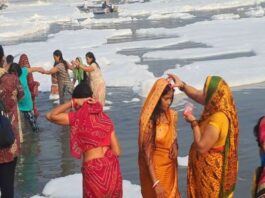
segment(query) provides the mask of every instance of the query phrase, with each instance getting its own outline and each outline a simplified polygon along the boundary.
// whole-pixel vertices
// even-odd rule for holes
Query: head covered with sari
[[[84,80],[84,71],[80,68],[75,68],[73,71],[75,79],[78,80],[79,83],[81,81]],[[79,64],[83,64],[82,58],[81,57],[77,57],[76,60],[77,60],[81,63]]]
[[[208,118],[213,114],[217,112],[223,112],[227,117],[229,121],[229,125],[228,132],[225,144],[224,153],[224,160],[221,186],[220,197],[226,197],[233,192],[236,184],[238,167],[238,143],[239,127],[236,107],[234,101],[230,88],[227,84],[221,77],[217,76],[209,76],[206,80],[204,88],[204,92],[206,96],[204,110],[202,115],[200,121],[206,120]]]
[[[151,117],[156,107],[159,102],[162,95],[166,87],[170,85],[169,84],[168,80],[164,79],[165,78],[161,78],[157,80],[151,89],[145,101],[140,114],[139,125],[139,137],[138,142],[139,140],[139,144],[140,150],[144,140],[144,134],[146,131],[147,127],[149,127]]]

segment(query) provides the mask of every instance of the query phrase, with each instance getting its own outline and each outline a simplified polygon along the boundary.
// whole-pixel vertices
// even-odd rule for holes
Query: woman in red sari
[[[110,118],[103,111],[102,105],[91,98],[93,93],[87,83],[81,83],[73,91],[72,100],[60,105],[46,114],[48,120],[57,124],[64,125],[71,125],[70,147],[71,153],[74,157],[79,159],[83,156],[83,164],[82,168],[83,180],[83,198],[100,198],[104,197],[113,198],[122,198],[122,179],[119,162],[120,148],[119,143],[114,130],[114,126]],[[77,111],[67,113],[72,107]]]
[[[33,74],[31,73],[30,72],[27,76],[28,85],[30,90],[33,104],[34,117],[35,115],[36,119],[39,115],[39,112],[38,112],[35,99],[38,95],[38,88],[40,84],[36,81],[34,81]],[[22,54],[20,57],[19,62],[20,67],[24,67],[31,68],[28,58],[26,54]]]

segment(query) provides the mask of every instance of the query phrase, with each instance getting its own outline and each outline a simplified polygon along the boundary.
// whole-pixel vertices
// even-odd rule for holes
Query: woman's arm
[[[28,73],[37,72],[41,73],[45,73],[45,70],[41,67],[30,67],[32,68],[27,68],[28,72]]]
[[[57,73],[59,71],[57,67],[53,67],[52,69],[44,71],[44,75],[45,74],[49,75]]]
[[[201,104],[205,104],[205,97],[203,91],[197,89],[189,85],[188,85],[184,82],[179,79],[176,75],[172,74],[168,74],[170,80],[171,78],[174,82],[174,87],[177,87],[185,93],[188,97]]]
[[[72,105],[71,101],[69,101],[64,104],[58,106],[46,114],[47,121],[48,120],[54,123],[61,125],[69,125],[69,118],[68,113],[65,112],[72,107]]]
[[[122,155],[121,154],[121,150],[119,142],[117,137],[114,130],[111,135],[111,149],[114,153],[115,154],[118,156]]]
[[[71,70],[75,69],[76,66],[72,63],[74,62],[71,62],[71,64],[67,62],[67,67]]]
[[[46,113],[46,118],[50,121],[57,124],[62,125],[69,125],[69,118],[68,113],[65,112],[71,108],[76,107],[80,107],[86,102],[92,104],[94,104],[96,101],[92,98],[81,98],[79,99],[73,99],[69,101],[64,104],[58,106],[52,110],[50,112]]]
[[[81,63],[78,67],[85,71],[86,72],[90,72],[94,71],[94,68],[91,66],[86,66],[82,64]]]
[[[219,130],[215,127],[211,125],[207,125],[204,131],[202,133],[201,131],[198,123],[195,117],[190,113],[191,114],[185,115],[185,119],[189,122],[190,122],[192,127],[194,139],[194,142],[196,146],[198,151],[201,153],[205,153],[209,151],[214,145],[217,141],[219,137],[220,133],[220,130]]]

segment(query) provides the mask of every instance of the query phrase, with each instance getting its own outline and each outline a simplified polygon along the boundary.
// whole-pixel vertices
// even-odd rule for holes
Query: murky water
[[[38,121],[40,128],[40,132],[35,134],[30,131],[24,131],[24,140],[22,154],[19,159],[17,171],[16,184],[16,198],[29,197],[41,192],[44,186],[50,179],[75,173],[80,171],[80,161],[75,160],[70,156],[69,149],[69,128],[55,125],[48,122],[44,117],[46,112],[50,110],[54,106],[52,102],[48,100],[49,93],[41,93],[38,98],[37,104],[41,115]],[[252,130],[253,127],[259,117],[264,114],[265,105],[264,101],[265,91],[263,84],[249,86],[242,89],[234,88],[234,94],[238,109],[240,124],[240,138],[239,155],[240,163],[238,183],[236,191],[235,197],[250,197],[251,181],[254,168],[259,164],[258,155],[258,150]],[[121,165],[124,179],[132,181],[134,183],[139,183],[137,161],[137,155],[138,117],[143,99],[137,95],[129,88],[118,88],[108,87],[107,94],[107,100],[113,102],[107,106],[111,107],[108,113],[114,121],[117,134],[121,143],[122,148]],[[200,21],[210,20],[213,15],[224,13],[231,13],[238,14],[243,17],[248,17],[241,11],[249,7],[239,7],[241,8],[225,9],[213,11],[191,12],[195,17],[191,19],[174,19],[148,20],[144,17],[140,17],[136,20],[112,24],[96,24],[91,26],[92,29],[132,29],[132,36],[113,37],[108,39],[107,44],[145,40],[154,40],[177,37],[177,35],[169,36],[152,34],[145,36],[140,36],[136,34],[136,29],[147,28],[173,28],[185,26]],[[173,45],[160,48],[143,48],[123,50],[117,53],[129,56],[134,55],[139,56],[140,60],[139,64],[148,65],[148,70],[154,73],[155,76],[160,76],[168,69],[175,68],[177,64],[181,67],[199,60],[189,59],[150,61],[143,58],[144,53],[160,50],[197,48],[210,47],[203,43],[186,42],[177,45]],[[9,42],[1,43],[5,45],[27,42],[46,41],[49,34],[59,32],[63,30],[73,30],[85,28],[83,26],[69,23],[69,24],[54,23],[47,32],[31,37]],[[190,127],[183,119],[180,112],[178,129],[179,137],[179,152],[180,156],[185,156],[188,154],[190,145],[192,141],[192,135]],[[179,186],[183,197],[186,197],[186,168],[179,166]],[[203,60],[209,60],[246,57],[256,55],[249,51],[248,53],[228,54],[219,57],[213,56],[204,58]],[[184,105],[179,105],[181,96],[176,96],[173,106],[178,110],[182,109]],[[124,101],[131,101],[132,98],[139,98],[140,102],[125,103]],[[201,111],[201,107],[197,106],[196,110],[197,116]],[[22,2],[19,0],[14,0],[11,2]],[[23,1],[28,2],[33,2],[31,0]],[[85,19],[78,19],[81,21]]]

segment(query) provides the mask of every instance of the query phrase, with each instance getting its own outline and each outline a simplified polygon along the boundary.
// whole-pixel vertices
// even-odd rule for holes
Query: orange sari
[[[223,112],[229,120],[228,131],[224,147],[217,149],[212,149],[207,153],[201,154],[196,150],[196,146],[193,144],[190,149],[188,169],[188,197],[191,198],[209,197],[214,198],[224,198],[233,197],[233,193],[236,184],[238,167],[238,155],[237,151],[238,147],[238,137],[239,131],[237,113],[232,94],[229,87],[223,79],[214,75],[213,77],[208,77],[205,84],[206,98],[206,104],[200,120],[200,124],[207,119],[213,114],[217,112]]]
[[[140,115],[139,128],[139,137],[138,141],[139,145],[139,152],[138,159],[140,174],[141,191],[143,198],[156,198],[155,190],[151,187],[154,185],[149,172],[149,168],[146,162],[145,156],[144,145],[150,146],[150,154],[151,162],[154,168],[155,175],[166,192],[168,198],[179,198],[180,196],[178,188],[178,178],[177,159],[170,159],[169,155],[172,145],[176,143],[176,130],[177,114],[174,110],[170,109],[166,112],[167,116],[169,119],[169,123],[161,123],[157,124],[156,129],[156,137],[155,141],[156,147],[152,147],[152,143],[151,139],[152,135],[152,129],[153,127],[150,121],[150,118],[165,88],[168,84],[168,81],[164,79],[159,79],[154,85],[149,94],[145,102]]]

